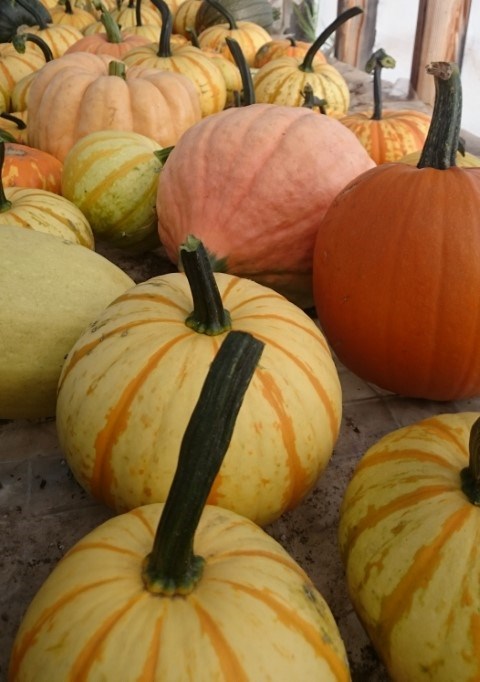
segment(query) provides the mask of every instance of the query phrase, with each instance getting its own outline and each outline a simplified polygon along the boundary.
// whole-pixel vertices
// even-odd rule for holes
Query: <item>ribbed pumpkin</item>
[[[198,36],[198,40],[200,48],[205,49],[211,49],[221,54],[229,60],[234,61],[225,38],[227,37],[234,40],[238,43],[249,66],[253,66],[256,53],[260,47],[270,40],[270,36],[266,30],[254,22],[236,21],[232,14],[222,7],[222,4],[213,0],[207,0],[212,6],[223,13],[227,23],[216,24],[203,30]]]
[[[5,157],[1,173],[2,180],[4,188],[11,187],[18,187],[42,189],[57,194],[61,194],[61,184],[63,165],[58,159],[49,154],[25,145],[14,143],[5,143]]]
[[[281,57],[291,57],[303,59],[312,45],[312,43],[296,40],[291,36],[286,38],[276,38],[269,41],[259,48],[255,56],[253,66],[258,69],[268,62]],[[313,62],[327,63],[327,60],[324,54],[319,50],[314,54]]]
[[[11,111],[11,100],[12,92],[16,84],[26,76],[33,74],[44,65],[46,60],[42,54],[30,40],[24,44],[24,51],[20,52],[21,47],[17,41],[16,48],[12,43],[0,44],[0,111]]]
[[[307,85],[311,86],[315,97],[326,100],[325,111],[330,116],[340,117],[347,113],[350,103],[350,94],[347,82],[340,72],[334,66],[314,59],[325,42],[332,33],[348,19],[362,12],[359,7],[352,7],[341,14],[317,37],[303,58],[287,57],[281,57],[272,60],[263,65],[254,75],[254,82],[256,101],[260,103],[268,103],[298,107],[302,105],[302,95]]]
[[[244,517],[204,504],[233,432],[233,436],[253,386],[249,384],[263,345],[248,334],[232,331],[215,356],[182,440],[177,471],[166,505],[151,504],[107,521],[77,543],[65,556],[35,596],[18,631],[11,658],[9,682],[47,682],[70,679],[147,680],[154,682],[209,682],[228,679],[249,682],[264,680],[320,680],[324,682],[346,682],[350,679],[345,648],[328,605],[305,573],[276,541]]]
[[[245,21],[254,23],[268,31],[271,27],[274,21],[274,14],[272,4],[266,0],[222,0],[222,6],[233,16],[236,21]],[[195,29],[199,33],[211,26],[224,22],[224,17],[221,12],[206,0],[202,0],[195,17]]]
[[[381,72],[383,68],[394,68],[395,60],[385,53],[384,49],[379,49],[372,56],[367,65],[366,72],[373,72],[374,109],[370,111],[354,112],[340,119],[357,137],[377,164],[396,161],[410,152],[421,151],[427,135],[431,118],[429,114],[413,109],[382,109],[381,84]]]
[[[188,38],[190,38],[190,30],[195,27],[195,22],[196,14],[203,0],[183,0],[176,11],[173,16],[173,32],[179,34],[183,35]]]
[[[133,132],[105,130],[86,135],[73,146],[65,158],[62,185],[62,194],[80,209],[87,219],[96,237],[118,247],[146,244],[152,235],[157,235],[155,202],[161,163],[154,153],[162,148],[154,140]]]
[[[66,25],[72,26],[83,32],[84,29],[96,21],[95,16],[90,12],[84,9],[77,7],[69,0],[64,0],[63,4],[58,4],[50,10],[51,19],[53,24]]]
[[[232,509],[263,525],[299,504],[315,483],[330,458],[338,433],[341,410],[341,393],[336,369],[321,332],[305,313],[274,292],[251,281],[220,273],[213,278],[206,253],[197,240],[191,239],[182,247],[182,266],[186,273],[172,273],[145,281],[114,302],[79,339],[66,360],[59,386],[57,408],[57,427],[61,447],[77,480],[96,497],[120,512],[146,503],[164,501],[171,483],[181,438],[208,367],[230,328],[249,332],[266,343],[263,360],[256,373],[249,399],[237,424],[237,433],[209,497],[209,503]]]
[[[3,170],[0,185],[0,229],[5,225],[17,225],[21,228],[26,228],[53,235],[65,240],[94,249],[94,239],[89,223],[81,211],[72,203],[63,197],[46,190],[21,187],[3,187]],[[0,169],[2,169],[5,153],[5,142],[0,139]]]
[[[161,72],[150,69],[133,68],[125,69],[121,62],[112,62],[111,57],[78,52],[66,55],[44,66],[37,74],[31,87],[28,100],[29,122],[29,144],[52,154],[62,161],[75,142],[91,132],[108,129],[136,132],[151,137],[162,146],[174,145],[182,133],[202,117],[197,92],[189,79],[180,74]]]
[[[480,329],[477,323],[477,292],[480,286],[480,213],[480,169],[455,167],[461,116],[461,87],[459,71],[455,64],[434,61],[428,68],[436,82],[436,97],[431,126],[418,167],[400,163],[383,164],[357,178],[338,195],[319,226],[314,253],[313,272],[314,296],[318,317],[328,339],[342,362],[355,374],[388,390],[412,397],[446,400],[466,398],[480,393]]]
[[[206,244],[217,269],[253,279],[279,291],[297,304],[307,306],[312,304],[312,253],[318,226],[331,202],[344,185],[374,164],[355,136],[337,121],[304,108],[261,104],[227,109],[192,126],[179,140],[164,166],[158,191],[157,208],[160,238],[170,259],[178,264],[178,248],[192,230]],[[308,187],[308,202],[304,193]]]
[[[37,24],[33,26],[19,28],[19,33],[25,32],[39,36],[49,47],[55,59],[63,55],[68,48],[74,43],[83,37],[82,32],[73,26],[55,24],[45,21],[40,13],[35,12],[37,20]]]
[[[27,144],[27,138],[28,134],[27,125],[27,111],[15,112],[15,114],[11,114],[4,112],[0,113],[0,131],[6,134],[8,141],[14,141],[20,143]]]
[[[389,679],[399,682],[448,682],[480,679],[480,651],[478,643],[480,600],[478,585],[480,566],[478,543],[480,488],[480,425],[478,412],[438,415],[389,433],[370,448],[360,461],[346,490],[340,513],[339,540],[351,600],[360,619],[389,673]]]
[[[124,62],[131,66],[141,66],[180,73],[188,77],[194,84],[199,95],[202,115],[204,117],[222,110],[225,105],[227,96],[225,83],[221,72],[201,50],[191,45],[181,46],[173,49],[171,42],[173,19],[172,14],[164,0],[154,0],[162,15],[162,25],[158,47],[154,44],[134,49],[125,55]]]
[[[161,17],[160,22],[156,22],[153,24],[145,23],[142,18],[142,4],[141,0],[136,0],[135,7],[135,25],[126,27],[122,29],[127,35],[135,35],[147,38],[149,43],[157,43],[159,39],[161,26]]]
[[[122,2],[117,4],[117,8],[111,10],[112,17],[121,27],[135,26],[137,22],[136,5],[135,0],[129,0],[126,4]],[[143,23],[153,25],[157,24],[160,28],[162,22],[161,17],[155,8],[149,2],[148,4],[142,3],[141,8],[141,18]]]

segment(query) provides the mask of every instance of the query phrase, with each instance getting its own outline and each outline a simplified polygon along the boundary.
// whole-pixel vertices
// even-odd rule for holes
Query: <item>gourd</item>
[[[284,38],[278,37],[269,41],[259,48],[255,56],[253,66],[258,69],[271,60],[285,56],[299,58],[304,58],[313,43],[295,40],[292,36]],[[316,62],[325,63],[328,61],[322,51],[318,50],[312,59]]]
[[[208,682],[231,679],[253,682],[260,680],[314,680],[346,682],[350,679],[345,649],[329,607],[306,574],[277,542],[249,521],[232,512],[204,504],[236,427],[235,418],[243,412],[252,384],[248,387],[263,345],[249,334],[230,332],[216,355],[197,396],[177,456],[179,463],[166,504],[152,504],[106,521],[77,543],[58,564],[32,601],[16,636],[10,664],[9,682],[47,682],[70,679],[147,680],[154,682]]]
[[[377,164],[396,161],[400,160],[405,155],[422,149],[427,135],[431,119],[429,114],[413,109],[382,109],[381,72],[383,68],[393,68],[396,61],[381,48],[372,55],[367,64],[366,71],[373,74],[374,111],[361,111],[352,113],[340,119],[357,137]]]
[[[60,57],[74,43],[83,37],[82,32],[73,26],[66,24],[55,24],[51,23],[51,16],[48,20],[43,17],[42,13],[37,12],[32,6],[31,11],[37,19],[35,25],[20,28],[18,33],[26,32],[40,37],[48,46],[52,53],[54,59]]]
[[[8,112],[12,110],[12,92],[16,84],[23,78],[34,73],[45,64],[45,60],[42,55],[34,46],[30,44],[30,39],[26,45],[26,40],[22,35],[22,39],[17,39],[15,43],[0,44],[0,111],[4,111]]]
[[[256,372],[248,402],[238,420],[236,434],[209,498],[209,503],[228,508],[264,525],[298,504],[312,488],[329,460],[338,434],[341,411],[341,390],[335,366],[321,332],[305,313],[271,290],[248,280],[220,273],[212,275],[204,247],[192,237],[181,247],[183,272],[171,273],[142,282],[108,307],[80,337],[66,359],[58,387],[57,430],[62,450],[77,481],[95,497],[120,512],[145,504],[165,501],[174,473],[179,444],[207,368],[230,328],[251,333],[266,343],[263,360]]]
[[[276,290],[300,306],[307,307],[312,304],[312,257],[315,238],[321,220],[337,193],[351,180],[375,164],[355,136],[333,118],[319,115],[305,108],[264,104],[252,104],[244,107],[231,108],[204,119],[187,130],[175,146],[164,166],[158,187],[157,206],[160,239],[171,261],[178,264],[178,249],[192,229],[209,250],[215,269],[252,279]],[[250,154],[243,153],[246,148],[251,150]],[[304,192],[308,187],[308,202]]]
[[[62,186],[63,196],[73,203],[85,215],[96,237],[116,247],[142,249],[150,243],[152,236],[157,236],[155,203],[159,176],[162,165],[156,154],[162,148],[155,141],[143,135],[132,132],[105,130],[92,133],[80,139],[71,149],[65,159]]]
[[[349,593],[357,614],[388,671],[390,679],[396,682],[446,682],[478,679],[480,672],[480,653],[478,645],[477,629],[480,600],[478,589],[479,559],[477,545],[479,519],[480,414],[471,412],[440,414],[389,433],[371,447],[360,460],[344,494],[340,512],[339,540]]]
[[[2,184],[4,188],[13,187],[33,188],[40,189],[60,194],[63,165],[60,161],[51,155],[23,144],[13,143],[5,143],[5,157],[1,171]]]
[[[383,164],[358,177],[338,194],[318,228],[313,260],[314,299],[321,326],[339,359],[358,376],[383,388],[406,396],[436,400],[452,400],[471,397],[480,393],[480,330],[477,324],[477,292],[480,288],[480,262],[475,254],[480,253],[480,169],[455,166],[461,116],[461,85],[458,66],[447,62],[434,62],[426,68],[435,77],[436,95],[431,125],[418,167],[400,163]]]
[[[0,230],[0,251],[2,255],[2,267],[0,271],[0,285],[2,292],[0,335],[0,419],[32,419],[55,416],[57,384],[65,356],[88,324],[115,298],[133,285],[133,281],[119,268],[92,250],[57,237],[12,225],[1,225]]]
[[[71,0],[64,0],[63,4],[57,3],[57,5],[51,9],[50,13],[52,22],[53,24],[68,25],[73,26],[83,32],[83,30],[96,21],[95,16],[90,12],[85,9],[77,7]]]

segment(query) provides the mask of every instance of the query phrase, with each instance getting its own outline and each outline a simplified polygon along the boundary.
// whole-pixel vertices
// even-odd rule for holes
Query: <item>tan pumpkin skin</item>
[[[188,38],[190,37],[188,30],[195,26],[196,15],[201,4],[202,0],[184,0],[179,6],[173,17],[173,32],[179,34],[183,35]]]
[[[73,52],[84,52],[108,55],[116,59],[122,59],[124,55],[131,50],[137,47],[148,44],[150,42],[148,38],[140,35],[128,34],[122,31],[122,41],[117,43],[109,41],[106,33],[99,32],[91,35],[85,36],[69,47],[65,54],[69,54]]]
[[[12,202],[12,206],[8,209],[0,212],[0,229],[5,225],[16,225],[22,228],[26,228],[41,232],[93,249],[94,245],[94,237],[90,226],[85,216],[74,204],[63,197],[46,190],[21,187],[5,187],[6,199]]]
[[[370,155],[377,164],[397,161],[407,154],[421,150],[425,141],[431,121],[431,115],[419,111],[411,110],[384,110],[380,120],[371,119],[372,112],[356,112],[340,119],[341,123],[347,126],[357,137]]]
[[[262,27],[252,22],[242,21],[237,21],[235,29],[230,29],[228,24],[217,24],[209,27],[202,31],[198,37],[199,46],[203,49],[212,49],[218,52],[234,63],[234,59],[226,42],[227,37],[231,38],[237,41],[241,48],[246,61],[249,66],[254,66],[255,56],[260,47],[271,39],[270,34]]]
[[[57,427],[62,449],[78,481],[97,498],[121,512],[146,503],[165,501],[175,467],[181,439],[210,362],[225,335],[209,336],[192,331],[184,324],[193,304],[185,274],[173,273],[144,282],[114,303],[80,338],[65,363],[57,404]],[[224,304],[232,316],[232,328],[250,332],[268,344],[249,391],[249,402],[240,413],[230,449],[211,492],[208,502],[235,510],[263,526],[296,504],[309,492],[329,460],[338,433],[341,410],[341,395],[337,372],[323,336],[310,318],[275,292],[250,281],[219,273],[216,277]]]
[[[50,48],[55,59],[63,55],[69,47],[79,40],[83,38],[83,33],[75,27],[64,24],[50,24],[45,28],[41,28],[37,26],[28,27],[28,32],[34,33],[44,40]]]
[[[339,535],[350,595],[358,615],[395,682],[445,682],[480,679],[480,651],[478,642],[480,601],[478,586],[479,565],[478,536],[480,509],[471,504],[460,488],[460,470],[468,465],[468,445],[470,429],[479,413],[460,413],[439,415],[387,434],[366,453],[359,463],[346,491],[341,509]]]
[[[318,227],[330,203],[347,181],[375,165],[355,136],[337,121],[306,109],[255,103],[247,107],[231,108],[192,127],[182,136],[164,167],[158,189],[157,206],[160,238],[171,260],[177,264],[179,245],[193,232],[228,272],[252,279],[275,289],[302,306],[310,305],[312,300],[312,251]]]
[[[87,535],[70,550],[43,585],[31,604],[16,637],[10,664],[9,682],[37,682],[128,679],[143,682],[216,682],[230,680],[238,682],[317,680],[324,682],[347,682],[350,678],[344,646],[329,607],[304,572],[277,542],[249,521],[231,512],[206,506],[196,535],[195,552],[207,559],[202,577],[190,594],[180,597],[153,595],[145,589],[141,577],[142,561],[151,550],[155,530],[163,504],[145,506],[109,520]]]
[[[29,41],[26,45],[26,50],[24,54],[17,52],[11,43],[0,44],[0,111],[11,111],[11,94],[16,84],[26,76],[34,73],[45,64],[45,58],[39,49],[31,43]]]
[[[200,120],[201,116],[200,104],[196,90],[188,78],[179,74],[164,74],[147,69],[127,69],[126,80],[120,77],[108,75],[108,67],[111,57],[86,53],[71,53],[48,64],[38,73],[31,86],[28,98],[29,124],[29,144],[52,154],[62,161],[75,142],[89,133],[105,129],[116,130],[128,130],[151,137],[162,146],[173,145],[184,130]]]

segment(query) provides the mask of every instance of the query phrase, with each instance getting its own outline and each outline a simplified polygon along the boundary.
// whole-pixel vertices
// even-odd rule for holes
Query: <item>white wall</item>
[[[404,89],[409,79],[416,27],[418,7],[418,0],[380,0],[377,13],[377,29],[374,49],[383,48],[396,59],[397,64],[395,69],[384,75],[392,82],[398,81],[399,89]],[[463,96],[463,105],[462,128],[480,137],[480,2],[473,0],[471,9],[462,72]],[[337,0],[319,0],[319,31],[333,20],[337,13]]]

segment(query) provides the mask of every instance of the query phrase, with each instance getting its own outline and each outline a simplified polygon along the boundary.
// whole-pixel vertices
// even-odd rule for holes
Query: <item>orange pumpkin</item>
[[[266,43],[259,48],[255,56],[253,66],[258,69],[268,62],[281,57],[291,57],[303,59],[312,45],[312,43],[296,40],[291,36],[286,38],[276,38]],[[324,63],[328,62],[325,56],[319,49],[314,56],[314,62]]]
[[[426,68],[435,77],[436,96],[431,125],[418,167],[400,163],[383,164],[358,177],[337,196],[319,227],[315,245],[313,275],[315,304],[321,325],[340,360],[357,375],[388,390],[408,396],[441,400],[467,398],[480,393],[480,329],[477,315],[480,286],[480,168],[459,168],[455,164],[461,116],[461,86],[458,66],[437,61]]]
[[[373,72],[374,111],[358,112],[352,113],[340,119],[357,137],[377,164],[398,160],[405,155],[422,149],[428,132],[431,118],[429,114],[412,109],[398,109],[382,110],[381,93],[381,72],[383,68],[393,68],[396,61],[381,49],[375,52],[367,64],[367,72]]]
[[[59,160],[47,153],[22,144],[14,143],[5,143],[5,156],[1,176],[4,187],[24,187],[41,189],[60,194],[63,166]]]

